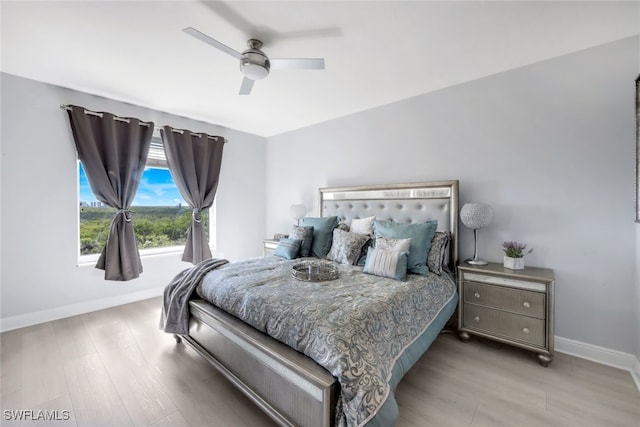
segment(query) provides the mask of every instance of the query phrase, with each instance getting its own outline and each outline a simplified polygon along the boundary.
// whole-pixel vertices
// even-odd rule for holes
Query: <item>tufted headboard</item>
[[[399,223],[418,223],[436,219],[438,223],[438,231],[451,231],[451,238],[449,258],[449,269],[454,272],[458,261],[458,220],[459,216],[458,197],[459,180],[444,181],[347,187],[320,188],[320,216],[337,216],[340,220],[349,223],[352,218],[363,218],[373,216],[380,220],[392,220]]]

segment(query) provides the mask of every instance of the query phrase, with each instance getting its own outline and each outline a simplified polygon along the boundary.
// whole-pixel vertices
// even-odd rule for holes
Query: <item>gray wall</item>
[[[191,265],[181,261],[178,254],[143,257],[144,271],[140,278],[125,283],[104,281],[104,272],[89,266],[77,266],[78,212],[78,186],[76,154],[66,112],[59,108],[60,104],[76,104],[91,109],[153,121],[158,125],[168,125],[227,137],[217,199],[217,229],[218,255],[234,260],[261,255],[261,242],[265,235],[264,210],[265,202],[265,161],[266,151],[264,138],[103,98],[2,73],[1,78],[2,91],[1,226],[2,237],[1,306],[2,319],[42,312],[43,321],[50,315],[75,314],[78,310],[98,308],[134,300],[139,296],[157,295],[175,274]]]
[[[459,179],[461,202],[487,202],[495,208],[494,222],[480,233],[480,255],[493,261],[502,261],[501,242],[508,239],[525,242],[536,250],[525,259],[529,265],[553,268],[556,275],[556,335],[628,353],[636,354],[638,334],[636,287],[636,240],[633,219],[634,195],[634,80],[638,73],[639,38],[634,37],[402,101],[271,138],[267,138],[267,234],[287,231],[292,221],[287,218],[289,204],[304,203],[318,214],[317,187],[446,179]],[[472,255],[472,231],[461,227],[461,259]]]

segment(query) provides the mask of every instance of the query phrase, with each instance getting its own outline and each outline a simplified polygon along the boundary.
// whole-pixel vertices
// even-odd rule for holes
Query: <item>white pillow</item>
[[[398,238],[389,238],[380,236],[376,236],[375,245],[376,249],[385,250],[397,251],[404,252],[408,252],[410,248],[411,238],[400,239]]]
[[[357,219],[353,219],[351,223],[349,231],[355,233],[360,234],[373,235],[373,225],[375,220],[375,216],[365,218]]]
[[[407,269],[408,253],[406,252],[382,250],[375,248],[369,248],[363,272],[369,274],[401,281],[406,281]]]

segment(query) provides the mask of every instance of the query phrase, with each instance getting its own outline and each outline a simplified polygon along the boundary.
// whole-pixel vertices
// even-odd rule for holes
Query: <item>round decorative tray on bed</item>
[[[328,281],[337,279],[339,276],[339,272],[336,265],[327,262],[309,261],[305,261],[300,263],[296,264],[291,267],[292,273],[292,277],[298,280],[312,282]]]

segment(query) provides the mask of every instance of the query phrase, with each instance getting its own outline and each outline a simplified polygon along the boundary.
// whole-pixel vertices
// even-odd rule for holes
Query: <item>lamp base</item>
[[[488,263],[488,262],[483,260],[470,258],[470,259],[465,260],[466,263],[473,265],[487,265]]]

